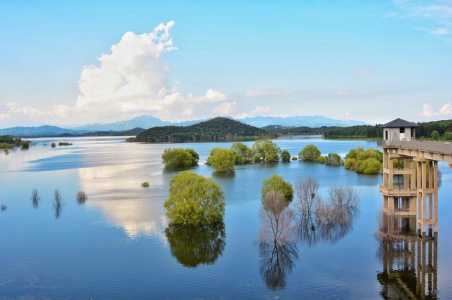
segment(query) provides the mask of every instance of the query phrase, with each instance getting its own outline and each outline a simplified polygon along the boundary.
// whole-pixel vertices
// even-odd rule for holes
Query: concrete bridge
[[[409,141],[395,141],[388,143],[383,143],[383,148],[388,149],[397,149],[398,154],[415,159],[424,160],[444,161],[448,162],[451,167],[452,165],[452,143],[448,142],[422,141],[416,140]]]
[[[418,231],[423,233],[425,224],[431,230],[435,231],[438,223],[438,187],[439,183],[438,162],[445,161],[452,166],[452,143],[427,141],[416,141],[415,130],[417,124],[397,119],[383,126],[383,183],[381,187],[385,212],[398,215],[417,216]]]
[[[419,141],[415,139],[415,130],[416,124],[398,119],[385,125],[383,132],[383,183],[380,188],[383,200],[383,208],[380,223],[379,237],[381,244],[383,271],[377,275],[379,282],[384,286],[383,293],[387,298],[428,299],[437,299],[438,265],[438,191],[440,180],[438,169],[438,161],[448,162],[452,167],[452,143],[445,143],[429,141]]]

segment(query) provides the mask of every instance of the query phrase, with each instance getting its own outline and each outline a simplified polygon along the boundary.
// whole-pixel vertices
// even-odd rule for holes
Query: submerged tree
[[[275,290],[283,288],[286,283],[286,275],[292,271],[294,264],[294,260],[298,258],[298,251],[296,245],[296,227],[292,210],[288,208],[288,204],[282,192],[272,191],[265,194],[262,212],[262,225],[259,244],[260,260],[260,272],[267,286],[271,289]]]
[[[211,151],[207,161],[207,164],[215,169],[215,172],[222,173],[233,173],[236,160],[235,152],[229,149],[219,148],[215,148],[211,150]]]
[[[299,204],[300,211],[299,234],[301,240],[308,243],[308,245],[313,245],[318,241],[318,237],[315,226],[315,208],[320,200],[318,193],[319,185],[316,180],[312,178],[309,178],[299,184],[298,188],[297,193]]]
[[[249,164],[253,162],[253,152],[249,147],[242,143],[235,143],[231,146],[231,150],[234,152],[235,156],[235,164],[238,165]]]
[[[288,150],[285,150],[281,151],[281,161],[284,163],[289,163],[291,158],[291,156]]]
[[[351,230],[354,218],[358,211],[358,202],[356,193],[352,188],[342,187],[332,187],[329,192],[329,202],[320,201],[316,208],[316,222],[322,239],[335,242],[341,239]]]
[[[321,157],[321,153],[319,149],[315,145],[311,144],[307,145],[299,152],[299,159],[305,161],[311,162],[315,162],[319,160]]]
[[[199,226],[185,225],[170,224],[165,231],[168,242],[170,246],[172,255],[185,267],[195,267],[202,264],[210,265],[214,263],[219,256],[220,258],[225,246],[225,236],[224,225],[222,222],[216,224]]]
[[[265,206],[265,202],[266,194],[272,192],[277,192],[282,194],[285,201],[288,203],[292,201],[293,195],[293,188],[291,184],[285,181],[282,177],[277,175],[274,175],[267,179],[263,182],[262,193],[263,200]]]
[[[318,192],[319,186],[315,180],[310,178],[300,184],[298,190],[299,205],[300,209],[299,232],[300,239],[310,245],[314,244],[321,240],[335,242],[341,239],[351,230],[354,219],[358,211],[358,200],[357,195],[352,188],[342,187],[334,187],[330,188],[327,200],[321,199]]]
[[[162,155],[162,159],[166,169],[172,170],[185,169],[197,166],[198,165],[199,157],[198,153],[192,149],[172,148],[174,149],[166,149]]]
[[[173,177],[170,184],[169,196],[165,201],[164,206],[167,211],[167,215],[171,223],[183,225],[210,225],[223,221],[224,211],[224,200],[223,193],[219,185],[209,178],[204,177],[193,172],[188,171],[184,171]]]
[[[269,140],[262,140],[255,142],[252,147],[253,157],[254,162],[259,163],[277,163],[279,160],[279,156],[280,150],[278,146],[276,144]]]

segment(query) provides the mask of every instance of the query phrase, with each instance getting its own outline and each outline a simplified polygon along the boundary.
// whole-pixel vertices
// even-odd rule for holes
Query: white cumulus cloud
[[[446,103],[441,106],[438,111],[435,110],[431,104],[424,104],[423,107],[422,111],[420,115],[427,118],[438,117],[447,117],[452,116],[452,104],[450,103]]]
[[[194,95],[181,90],[169,84],[169,69],[162,60],[162,56],[176,49],[171,36],[171,31],[175,24],[174,20],[157,25],[151,32],[139,34],[132,32],[126,32],[116,44],[112,45],[110,51],[101,55],[96,64],[84,66],[81,72],[79,82],[79,93],[74,105],[60,105],[41,110],[36,108],[9,103],[0,107],[0,120],[25,118],[36,121],[47,122],[51,121],[61,124],[68,123],[99,122],[112,121],[129,118],[137,115],[150,114],[168,120],[176,120],[194,118],[206,118],[232,103],[224,93],[210,87],[202,95]]]

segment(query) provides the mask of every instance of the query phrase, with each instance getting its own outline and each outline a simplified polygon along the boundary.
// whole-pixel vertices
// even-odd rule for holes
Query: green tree
[[[254,143],[252,148],[253,154],[253,158],[254,162],[270,163],[274,163],[279,161],[279,156],[280,150],[278,146],[271,141],[269,140],[262,140]]]
[[[222,189],[212,179],[201,176],[190,171],[184,171],[173,177],[170,183],[169,195],[164,204],[167,216],[171,223],[183,225],[207,225],[222,222],[224,214],[224,199]]]
[[[252,163],[253,157],[253,153],[251,149],[244,144],[242,143],[235,143],[231,146],[231,150],[234,152],[235,156],[235,164],[240,165]]]
[[[291,156],[288,150],[283,150],[281,153],[281,161],[285,163],[289,163],[291,158]]]
[[[449,132],[445,132],[444,135],[444,139],[450,141],[452,140],[452,131],[447,131]]]
[[[440,139],[440,135],[438,131],[437,130],[434,130],[433,132],[432,130],[431,137],[433,140],[438,140]]]
[[[321,156],[321,152],[320,151],[315,145],[311,144],[309,144],[302,149],[299,154],[299,159],[305,161],[313,162],[318,161]]]
[[[344,164],[346,169],[349,169],[361,174],[372,175],[380,173],[382,170],[382,166],[383,156],[382,152],[375,149],[369,149],[357,148],[351,150],[346,156],[345,162]]]
[[[215,148],[211,150],[211,151],[207,161],[207,164],[211,166],[215,169],[216,172],[223,173],[229,173],[234,171],[234,167],[236,158],[235,154],[232,150],[221,148]]]
[[[291,184],[285,181],[282,177],[277,175],[273,175],[273,176],[269,178],[264,181],[262,191],[262,196],[264,200],[267,194],[267,193],[274,192],[281,193],[284,197],[284,199],[288,202],[292,201],[293,195],[293,189]]]
[[[329,153],[327,157],[326,158],[326,164],[332,166],[340,166],[342,164],[342,160],[340,156],[336,153]]]
[[[198,165],[199,157],[198,153],[191,149],[173,148],[169,148],[171,149],[166,149],[162,155],[162,159],[164,164],[165,164],[165,168],[170,169],[184,169],[196,166]]]

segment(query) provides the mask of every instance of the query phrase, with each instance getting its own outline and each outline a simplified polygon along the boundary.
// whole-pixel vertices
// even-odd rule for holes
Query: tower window
[[[400,133],[405,133],[405,128],[400,128]]]

